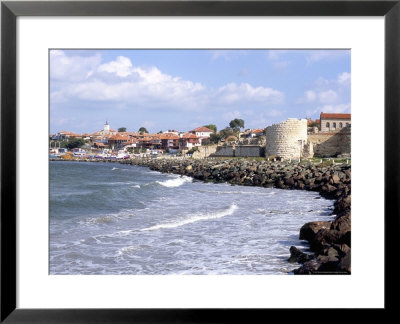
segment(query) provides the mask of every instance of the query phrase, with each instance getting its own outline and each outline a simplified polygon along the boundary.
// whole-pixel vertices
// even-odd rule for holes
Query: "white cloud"
[[[284,93],[274,89],[270,88],[258,87],[254,87],[247,83],[235,84],[237,83],[230,83],[219,88],[215,95],[216,99],[221,103],[231,104],[243,101],[253,101],[262,102],[268,104],[278,104],[284,102]]]
[[[320,103],[325,104],[333,103],[334,102],[338,99],[338,96],[336,92],[332,90],[327,90],[329,91],[324,91],[319,93],[318,95]]]
[[[326,113],[350,113],[351,107],[350,103],[346,103],[348,104],[330,105],[325,105],[319,108],[320,111]]]
[[[346,56],[350,55],[350,50],[311,50],[306,52],[306,58],[305,56],[308,65],[309,65],[315,62],[326,61],[330,61],[342,58]]]
[[[339,84],[344,85],[349,83],[351,79],[351,74],[347,72],[344,72],[338,75],[338,80],[337,80]]]
[[[86,79],[89,74],[94,69],[99,65],[101,61],[101,55],[85,56],[67,56],[64,51],[58,50],[50,50],[50,78],[54,81],[59,81],[63,82],[70,81],[77,81]]]
[[[236,105],[252,105],[265,106],[283,103],[285,97],[283,92],[271,88],[251,85],[247,83],[230,83],[215,89],[207,88],[203,83],[186,80],[180,77],[169,75],[164,73],[154,66],[147,67],[135,66],[129,58],[121,56],[110,62],[101,62],[101,57],[97,55],[84,57],[74,56],[69,57],[63,52],[54,52],[51,57],[51,73],[52,77],[51,104],[81,101],[104,103],[112,102],[114,108],[121,104],[127,107],[134,107],[139,105],[144,108],[170,108],[180,110],[201,110],[212,109],[216,106]]]
[[[306,116],[314,116],[318,115],[318,117],[321,112],[328,113],[350,113],[351,111],[351,105],[350,103],[346,103],[344,104],[332,105],[328,105],[318,106],[317,108],[310,110],[306,110]]]
[[[103,64],[98,67],[98,71],[101,72],[115,73],[116,75],[121,77],[125,77],[131,74],[132,72],[132,65],[131,61],[127,58],[126,57],[118,56],[116,60],[105,64]]]
[[[347,72],[343,72],[338,75],[336,79],[330,80],[322,78],[317,79],[313,88],[304,92],[303,96],[297,99],[296,102],[298,104],[313,103],[326,104],[324,105],[333,104],[337,104],[341,102],[347,102],[350,98],[350,84],[351,74]]]

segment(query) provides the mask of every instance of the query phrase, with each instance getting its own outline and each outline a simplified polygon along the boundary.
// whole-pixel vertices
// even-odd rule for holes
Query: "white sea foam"
[[[147,228],[140,230],[143,231],[149,231],[167,228],[174,228],[178,227],[199,221],[206,220],[215,219],[230,215],[232,215],[238,207],[237,205],[233,203],[232,205],[227,208],[224,209],[216,212],[211,213],[207,213],[195,214],[193,217],[178,221],[174,222],[160,224]]]
[[[103,224],[112,222],[119,218],[115,215],[106,215],[104,216],[98,217],[94,217],[86,219],[82,221],[79,222],[82,224]]]
[[[127,246],[122,248],[117,251],[117,255],[122,255],[129,254],[135,251],[140,249],[140,247],[136,246]]]
[[[116,170],[120,168],[113,167],[112,170]]]
[[[166,187],[178,187],[182,185],[187,182],[191,182],[192,180],[192,178],[186,176],[182,176],[182,177],[172,179],[164,181],[155,181],[159,184]]]
[[[133,185],[132,188],[141,188],[140,185]]]

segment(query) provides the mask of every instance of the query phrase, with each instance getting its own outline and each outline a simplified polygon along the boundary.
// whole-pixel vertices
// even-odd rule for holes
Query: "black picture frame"
[[[385,22],[385,196],[385,310],[396,308],[394,292],[399,280],[394,267],[390,265],[393,256],[397,256],[394,240],[399,237],[400,194],[399,189],[400,180],[399,169],[400,143],[399,145],[400,106],[400,0],[384,1],[320,1],[286,1],[263,0],[259,1],[85,1],[2,1],[1,6],[1,243],[1,322],[10,323],[129,323],[157,322],[164,323],[234,322],[238,320],[238,315],[243,315],[250,319],[257,316],[262,316],[264,310],[218,309],[211,310],[193,309],[16,309],[16,206],[17,175],[16,170],[16,128],[16,19],[20,16],[385,16]],[[373,260],[371,260],[371,268],[365,271],[373,271]]]

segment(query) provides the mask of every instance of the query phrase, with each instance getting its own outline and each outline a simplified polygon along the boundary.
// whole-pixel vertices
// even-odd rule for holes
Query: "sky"
[[[107,120],[113,130],[124,126],[129,131],[136,131],[143,126],[151,133],[170,130],[187,131],[203,125],[215,124],[219,130],[227,127],[232,119],[239,118],[244,120],[246,128],[263,128],[290,118],[319,118],[320,112],[350,113],[351,107],[350,87],[351,75],[351,50],[50,50],[50,134],[64,130],[79,133],[91,133],[102,129]]]

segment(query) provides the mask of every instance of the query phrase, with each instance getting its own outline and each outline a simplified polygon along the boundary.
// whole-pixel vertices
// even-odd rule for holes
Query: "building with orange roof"
[[[214,131],[206,127],[202,126],[197,128],[196,128],[188,132],[195,135],[198,137],[202,137],[204,138],[206,137],[210,137],[210,136],[213,132]]]
[[[82,135],[76,133],[63,130],[55,134],[50,138],[53,140],[59,140],[63,141],[69,138],[82,138]]]
[[[264,129],[253,129],[249,132],[248,137],[252,138],[256,137],[261,136],[264,134]]]
[[[199,137],[194,134],[189,132],[190,133],[185,133],[180,135],[179,144],[179,149],[181,150],[185,150],[190,149],[196,146],[200,146],[201,145]]]
[[[129,144],[133,142],[132,138],[130,136],[124,135],[120,135],[123,133],[117,133],[119,134],[112,135],[109,137],[108,138],[108,143],[112,149],[115,149],[123,147],[125,144]]]
[[[180,137],[177,135],[173,133],[164,133],[160,135],[161,144],[161,148],[165,150],[177,150],[179,149],[179,145]]]
[[[345,127],[350,127],[351,125],[351,114],[337,113],[325,113],[321,112],[320,117],[320,131],[322,132],[326,132],[337,131],[342,129]]]

